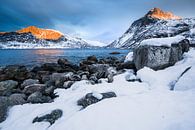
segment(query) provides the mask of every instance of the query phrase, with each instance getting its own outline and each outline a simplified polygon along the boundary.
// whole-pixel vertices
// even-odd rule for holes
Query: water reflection
[[[36,50],[35,49],[34,54],[41,55],[59,55],[64,53],[64,50],[62,50],[58,49],[58,50],[51,49],[45,50],[47,49],[43,49],[39,50]]]

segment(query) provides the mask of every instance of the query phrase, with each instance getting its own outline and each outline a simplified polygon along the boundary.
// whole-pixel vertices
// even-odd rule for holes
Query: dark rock
[[[51,126],[53,124],[54,124],[56,120],[57,120],[63,115],[63,111],[59,109],[57,109],[53,110],[50,114],[47,114],[43,116],[34,118],[32,122],[32,123],[41,122],[49,122]]]
[[[27,78],[28,78],[28,71],[25,66],[15,65],[8,65],[10,66],[6,66],[3,70],[3,75],[4,79],[3,79],[1,75],[1,80],[7,80],[10,79],[18,81],[22,81]]]
[[[37,91],[37,92],[32,93],[27,99],[27,102],[32,103],[45,103],[52,102],[52,101],[51,97],[42,95],[42,93]]]
[[[64,69],[64,72],[72,72],[80,70],[79,69],[79,67],[78,66],[71,63],[66,59],[62,58],[58,60],[58,64]]]
[[[33,85],[26,86],[23,91],[24,93],[28,95],[31,94],[35,92],[39,92],[43,93],[46,87],[46,85],[44,84],[31,84]]]
[[[34,84],[39,84],[39,80],[35,79],[26,79],[26,81],[25,79],[21,85],[21,88],[25,88],[27,86]]]
[[[114,81],[113,76],[113,74],[109,74],[107,78],[108,78],[108,83],[112,83]]]
[[[67,81],[65,82],[64,83],[63,88],[67,89],[71,87],[75,82],[73,81]]]
[[[5,120],[7,116],[7,112],[9,105],[9,101],[8,97],[6,97],[0,96],[0,123],[4,121]]]
[[[91,75],[89,79],[92,84],[94,84],[98,83],[98,77],[97,79],[96,75]]]
[[[87,61],[94,61],[95,63],[98,62],[98,58],[97,60],[96,56],[92,55],[94,56],[91,56],[87,57]]]
[[[89,71],[91,74],[95,74],[98,79],[102,78],[106,78],[108,75],[108,70],[109,66],[108,65],[100,64],[94,64],[89,66]]]
[[[85,108],[90,105],[98,102],[104,99],[109,98],[116,97],[116,94],[113,92],[108,92],[104,93],[101,93],[97,96],[99,96],[100,94],[101,98],[98,97],[98,98],[92,93],[85,94],[87,95],[76,102],[78,103],[76,104],[83,106],[83,108]]]
[[[55,72],[63,72],[63,71],[60,65],[56,63],[46,63],[42,65],[41,68],[43,68],[44,71]]]
[[[136,68],[134,62],[130,61],[126,61],[128,62],[119,63],[117,66],[117,70],[126,69],[131,69],[136,70]]]
[[[26,95],[22,94],[12,94],[9,98],[9,103],[11,106],[16,105],[21,105],[26,103],[26,99],[25,101],[26,97]]]
[[[18,82],[11,80],[8,80],[0,82],[0,96],[7,96],[11,95],[13,89],[16,88],[17,84],[18,86]]]
[[[73,74],[74,73],[67,73],[69,74],[61,73],[53,73],[51,76],[51,81],[52,81],[56,84],[53,84],[57,87],[62,87],[65,81],[68,81]]]
[[[57,88],[53,86],[49,86],[51,87],[46,88],[44,92],[44,95],[51,96],[53,96],[54,92],[54,90]]]
[[[112,52],[108,54],[115,55],[122,54],[119,52]]]
[[[188,52],[190,47],[190,41],[187,39],[185,39],[183,40],[178,43],[181,48],[182,48],[182,52],[185,53],[183,52]]]
[[[73,74],[70,78],[71,81],[80,81],[81,79],[81,77],[79,75],[75,74]]]

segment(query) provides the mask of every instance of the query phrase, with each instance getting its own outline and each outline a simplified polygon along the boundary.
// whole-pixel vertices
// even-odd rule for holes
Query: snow
[[[89,40],[83,40],[92,46],[96,46],[101,47],[106,46],[106,44],[102,42]]]
[[[103,95],[97,92],[93,92],[92,95],[94,97],[100,100],[103,98]]]
[[[154,38],[145,40],[141,42],[141,45],[146,45],[161,46],[171,46],[171,44],[180,42],[182,40],[186,38],[183,36],[178,35],[174,37],[160,38]]]
[[[81,81],[77,82],[69,89],[56,89],[55,92],[60,96],[53,101],[55,102],[42,104],[28,104],[15,106],[10,109],[8,119],[0,124],[1,130],[65,130],[63,129],[70,130],[194,130],[195,126],[195,87],[194,89],[195,84],[192,80],[194,79],[195,55],[195,50],[191,49],[188,53],[185,53],[183,60],[178,62],[174,65],[163,70],[155,71],[146,67],[137,72],[137,77],[143,81],[141,82],[130,82],[126,81],[126,77],[130,76],[135,76],[132,70],[126,70],[126,72],[115,76],[113,83],[107,83],[107,79],[101,79],[103,83],[92,85],[86,81]],[[84,109],[80,106],[77,105],[77,101],[88,93],[92,93],[96,98],[102,98],[100,93],[112,91],[116,93],[117,97],[106,99],[91,105]],[[49,113],[55,109],[61,109],[64,115],[60,118],[52,125],[46,122],[32,124],[32,120],[37,116],[43,115]],[[178,80],[178,78],[187,67],[193,67],[188,71]],[[174,82],[175,84],[175,91],[170,91],[170,85]]]
[[[125,61],[123,62],[133,61],[133,52],[131,52],[133,51],[129,52],[125,58]]]

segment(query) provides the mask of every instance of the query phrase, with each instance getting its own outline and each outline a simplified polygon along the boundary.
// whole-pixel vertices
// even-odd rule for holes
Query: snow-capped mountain
[[[15,32],[10,32],[0,33],[0,48],[18,48],[16,49],[23,48],[89,48],[98,47],[98,44],[93,44],[94,42],[87,41],[80,38],[74,37],[69,36],[55,30],[48,29],[44,29],[38,28],[34,26],[29,26],[29,27],[19,30]]]
[[[183,36],[191,41],[191,43],[195,43],[195,19],[191,18],[182,18],[178,16],[176,16],[169,12],[165,12],[158,8],[153,8],[155,9],[150,10],[145,16],[133,22],[129,29],[118,39],[111,43],[108,47],[121,48],[134,48],[134,47],[139,45],[143,40],[147,39],[156,38],[171,37],[179,35]]]

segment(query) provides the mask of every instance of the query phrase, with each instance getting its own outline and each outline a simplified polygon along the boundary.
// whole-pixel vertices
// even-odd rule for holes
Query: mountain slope
[[[80,38],[73,37],[66,35],[62,34],[62,33],[55,30],[48,29],[44,29],[38,28],[34,26],[30,26],[26,28],[24,28],[15,32],[4,32],[0,33],[0,48],[89,48],[96,47],[98,46],[91,43],[92,42],[87,42],[87,41]]]
[[[145,16],[133,22],[129,29],[118,39],[111,43],[108,47],[121,48],[133,48],[139,45],[143,40],[148,39],[154,38],[173,37],[171,36],[181,35],[188,39],[193,43],[195,42],[195,35],[193,30],[195,27],[195,19],[189,18],[182,19],[181,17],[173,15],[172,13],[168,12],[164,12],[157,8],[153,8],[155,9],[150,10]]]

